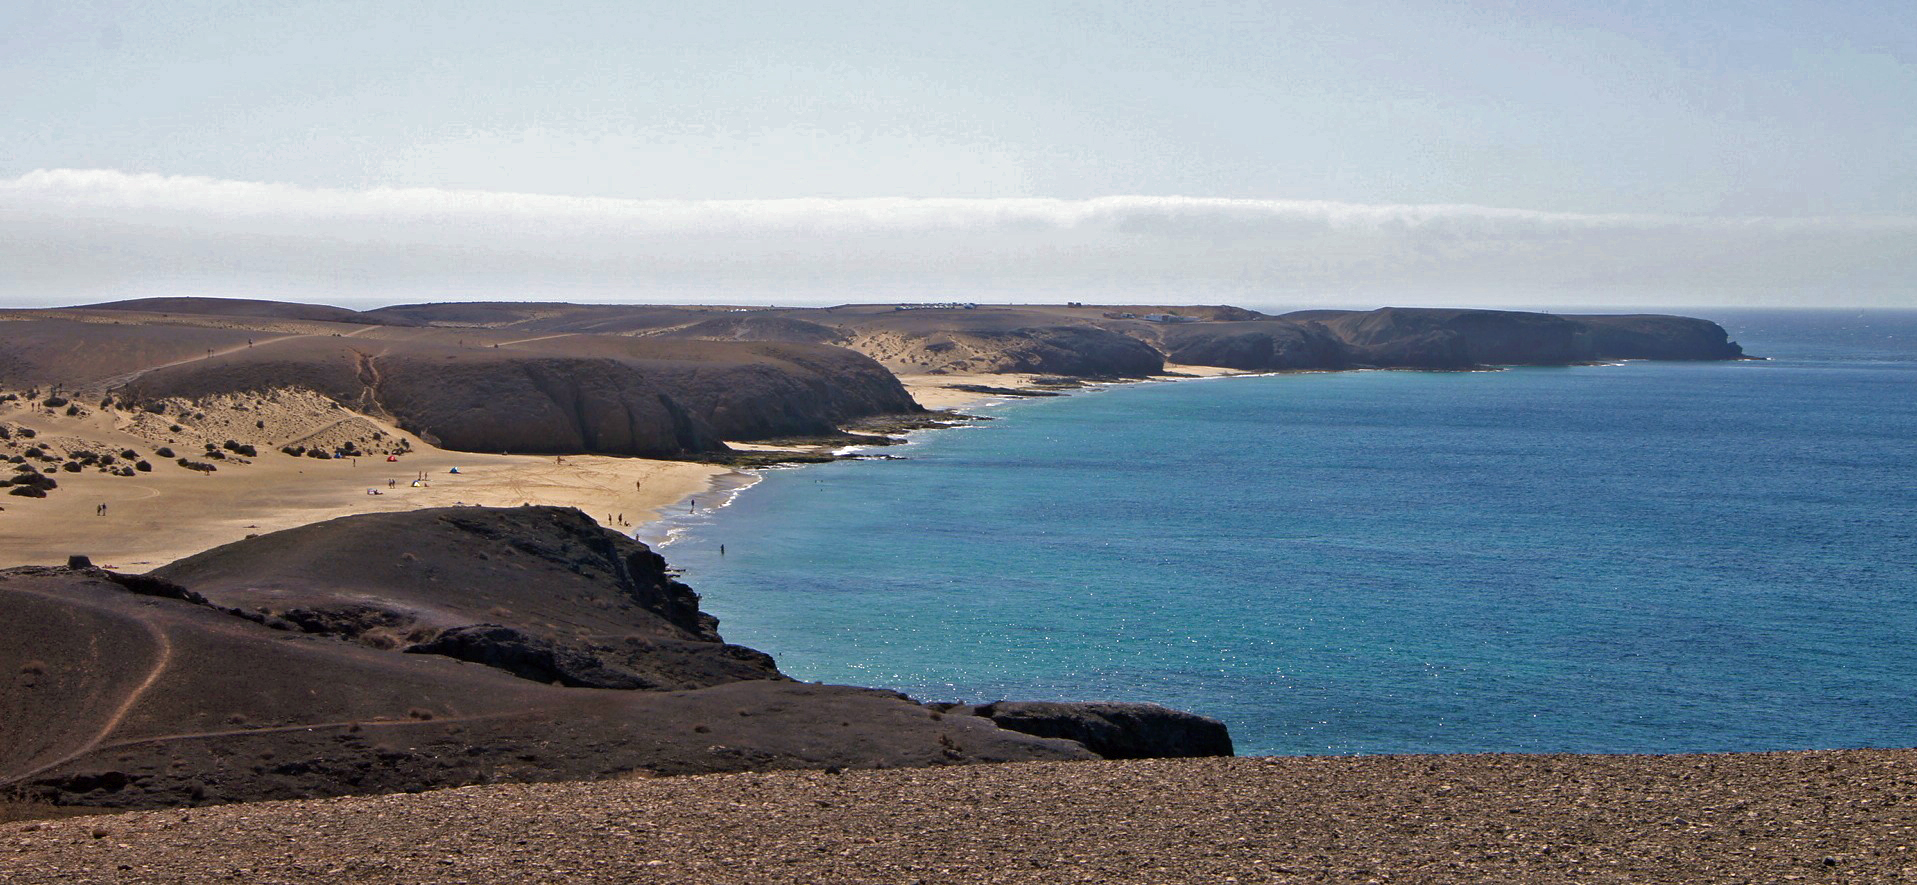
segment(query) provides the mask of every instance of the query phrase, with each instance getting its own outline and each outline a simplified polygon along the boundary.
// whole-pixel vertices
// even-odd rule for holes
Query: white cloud
[[[1123,196],[1088,199],[948,199],[632,200],[426,189],[337,190],[97,170],[43,170],[0,182],[0,304],[50,304],[158,294],[240,295],[358,302],[494,298],[594,300],[835,301],[958,296],[981,300],[1226,301],[1257,304],[1487,303],[1827,303],[1917,306],[1917,217],[1740,218],[1556,213],[1462,205],[1368,205],[1326,202]]]

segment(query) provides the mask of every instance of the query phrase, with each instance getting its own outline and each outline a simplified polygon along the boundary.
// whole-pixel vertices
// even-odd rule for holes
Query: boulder
[[[989,719],[1002,728],[1040,737],[1074,740],[1102,758],[1119,759],[1230,756],[1235,751],[1226,725],[1219,720],[1148,703],[1087,702],[1000,702],[968,708],[969,712]]]

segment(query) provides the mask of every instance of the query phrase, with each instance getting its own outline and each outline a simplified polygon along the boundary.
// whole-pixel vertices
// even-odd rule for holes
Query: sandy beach
[[[1008,398],[1009,394],[997,394],[960,389],[966,386],[995,388],[1009,390],[1043,390],[1043,376],[1028,374],[900,373],[898,377],[916,401],[926,408],[934,410],[961,410]],[[1150,380],[1178,380],[1232,376],[1250,373],[1240,370],[1206,366],[1192,366],[1167,363],[1163,374]]]
[[[410,451],[389,462],[383,454],[325,461],[262,450],[250,463],[219,462],[217,471],[204,474],[155,457],[153,471],[123,478],[94,472],[54,473],[60,487],[44,499],[0,497],[0,567],[63,562],[78,553],[109,569],[142,572],[208,548],[263,533],[353,514],[457,505],[513,506],[534,504],[578,507],[603,524],[631,534],[659,513],[703,492],[732,469],[699,463],[599,456],[537,456],[464,453],[442,450],[375,418],[355,416],[410,444]],[[39,440],[72,439],[151,453],[154,440],[129,431],[127,414],[103,410],[75,419],[37,415],[10,403],[0,410],[0,420],[35,428]],[[184,444],[174,447],[184,454],[198,454]]]
[[[204,442],[247,429],[277,442],[312,437],[318,421],[375,429],[410,448],[391,462],[383,454],[322,461],[263,449],[256,457],[218,462],[213,473],[190,470],[149,454],[154,470],[126,478],[93,472],[52,472],[60,487],[46,499],[0,497],[0,567],[63,562],[78,553],[109,569],[145,571],[208,548],[264,533],[347,515],[457,505],[511,506],[533,504],[577,507],[610,528],[637,535],[662,514],[715,487],[743,478],[728,467],[677,461],[582,455],[560,457],[467,453],[441,449],[378,418],[342,411],[315,418],[311,404],[254,402],[243,411],[209,415],[200,425],[170,435],[145,413],[100,408],[76,417],[53,415],[13,402],[0,404],[0,421],[35,429],[38,441],[150,452],[162,441],[182,455],[197,455]],[[1039,375],[904,374],[898,377],[919,404],[933,410],[962,410],[1007,397],[957,386],[1018,390],[1042,388]],[[1169,365],[1164,379],[1240,374],[1228,369]],[[734,443],[742,451],[780,451],[776,446]],[[264,428],[242,427],[257,420]]]

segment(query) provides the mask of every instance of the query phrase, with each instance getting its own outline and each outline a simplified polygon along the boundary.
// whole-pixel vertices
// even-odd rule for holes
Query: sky
[[[771,303],[926,300],[1230,303],[1258,306],[1917,306],[1917,4],[1712,2],[872,3],[109,2],[12,0],[0,6],[0,306],[27,306],[191,294],[364,304],[477,299]]]

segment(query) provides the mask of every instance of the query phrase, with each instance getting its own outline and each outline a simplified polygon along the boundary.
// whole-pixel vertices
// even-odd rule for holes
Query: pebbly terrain
[[[356,516],[250,538],[176,563],[149,575],[124,575],[76,562],[0,571],[0,677],[0,788],[19,801],[47,806],[142,808],[418,790],[455,785],[774,769],[891,767],[1097,758],[1098,753],[1057,729],[1086,717],[1139,732],[1132,746],[1180,728],[1194,736],[1185,746],[1159,745],[1161,753],[1231,752],[1223,724],[1145,704],[1081,710],[1059,704],[1021,722],[1000,723],[988,713],[928,706],[891,692],[793,682],[762,653],[725,644],[696,598],[651,550],[568,509],[456,507]]]
[[[1851,750],[1829,752],[1654,756],[1476,755],[1063,762],[933,769],[753,773],[576,784],[478,786],[419,794],[257,804],[0,825],[0,876],[13,883],[245,881],[249,882],[1024,883],[1314,883],[1321,882],[1858,883],[1905,881],[1917,875],[1917,751]]]

